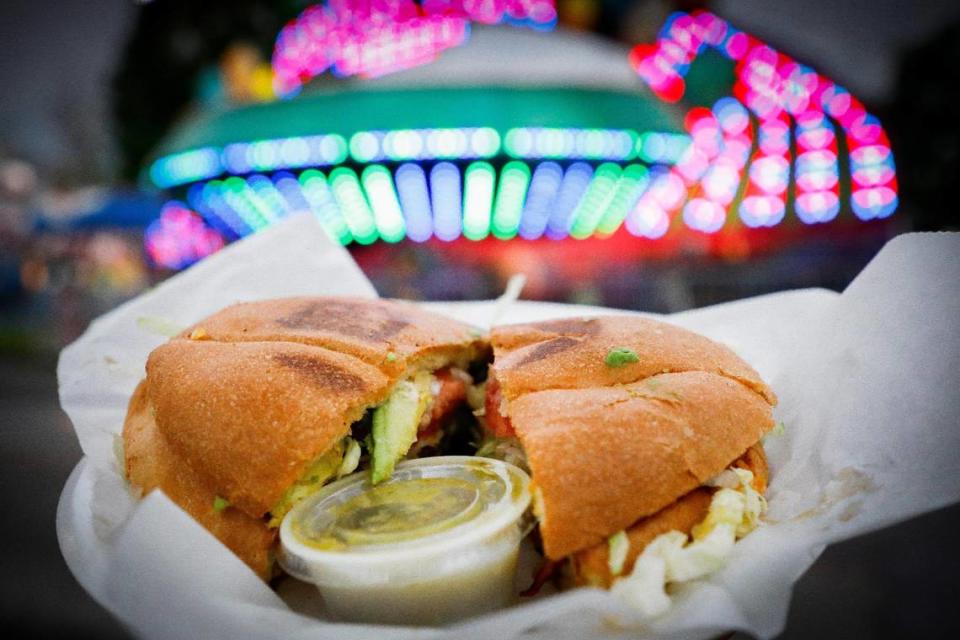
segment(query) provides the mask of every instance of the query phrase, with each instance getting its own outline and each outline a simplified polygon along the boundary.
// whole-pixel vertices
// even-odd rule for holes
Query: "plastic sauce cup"
[[[525,515],[530,502],[529,477],[519,468],[498,460],[477,457],[447,456],[400,462],[390,479],[373,487],[366,472],[331,484],[301,502],[285,517],[280,530],[280,563],[289,574],[318,586],[329,612],[339,619],[360,622],[425,625],[436,625],[486,612],[509,604],[515,600],[514,582],[519,545],[528,528]]]

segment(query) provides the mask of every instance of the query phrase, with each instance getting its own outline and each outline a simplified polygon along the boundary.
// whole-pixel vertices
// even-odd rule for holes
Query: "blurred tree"
[[[305,0],[159,0],[142,6],[114,81],[114,107],[123,174],[134,179],[148,153],[161,139],[196,96],[201,73],[218,63],[231,44],[246,43],[254,47],[269,61],[275,39],[283,24],[297,15],[312,2]]]
[[[956,200],[960,167],[960,23],[954,23],[946,28],[939,36],[908,52],[902,57],[897,94],[889,115],[889,131],[892,139],[903,206],[908,208],[918,230],[960,229],[960,211]]]

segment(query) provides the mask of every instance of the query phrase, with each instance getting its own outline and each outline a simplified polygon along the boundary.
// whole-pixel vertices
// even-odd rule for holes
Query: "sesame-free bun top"
[[[153,351],[147,360],[145,381],[131,403],[124,429],[127,473],[133,484],[144,491],[160,487],[260,573],[265,576],[261,555],[228,542],[239,535],[210,525],[211,495],[228,500],[231,508],[260,523],[312,462],[348,434],[352,423],[386,399],[395,383],[414,370],[432,370],[452,363],[461,366],[484,356],[488,347],[469,326],[397,301],[342,298],[293,298],[237,304],[201,321]],[[158,461],[148,461],[155,452]]]
[[[500,385],[503,399],[501,410],[509,418],[524,449],[533,476],[545,554],[553,561],[594,545],[674,502],[729,466],[773,426],[772,408],[777,398],[756,372],[731,350],[700,335],[663,322],[632,316],[610,316],[497,327],[491,333],[495,356],[493,372]],[[606,356],[617,347],[634,351],[638,361],[609,367]]]
[[[352,356],[378,368],[391,376],[411,366],[423,366],[422,359],[450,361],[462,356],[465,348],[476,352],[487,348],[486,341],[478,338],[480,333],[473,328],[444,316],[426,311],[410,303],[395,300],[333,297],[296,297],[235,304],[195,324],[180,335],[185,338],[201,330],[208,339],[221,342],[295,342]]]

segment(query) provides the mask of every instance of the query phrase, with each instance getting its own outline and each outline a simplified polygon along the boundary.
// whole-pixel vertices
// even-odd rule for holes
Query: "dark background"
[[[126,638],[122,628],[77,585],[60,556],[53,525],[57,499],[69,473],[82,455],[70,424],[58,407],[54,369],[57,351],[81,332],[89,320],[165,276],[150,270],[139,251],[141,229],[116,230],[104,237],[83,233],[51,236],[37,233],[29,217],[36,208],[68,213],[106,190],[129,189],[144,156],[190,105],[200,70],[216,61],[228,44],[239,37],[268,52],[278,28],[306,4],[298,1],[207,0],[187,1],[61,0],[57,2],[5,0],[0,7],[0,187],[0,262],[0,281],[17,284],[0,290],[0,492],[5,498],[0,587],[0,628],[17,637]],[[957,229],[960,223],[956,204],[960,163],[960,3],[924,1],[839,2],[835,1],[645,2],[571,0],[558,2],[564,25],[592,30],[631,43],[650,40],[668,10],[704,5],[847,86],[879,116],[892,137],[902,197],[899,230]],[[829,637],[960,637],[957,605],[959,507],[952,507],[830,548],[797,585],[784,638]],[[726,264],[663,264],[602,282],[590,291],[560,291],[555,299],[672,310],[789,287],[824,286],[841,291],[887,238],[882,236],[852,247],[827,238],[796,250],[790,260],[767,259],[751,262],[749,281]],[[402,278],[368,260],[368,273],[382,291],[408,293],[444,256],[412,261]],[[682,300],[657,301],[657,278],[685,279],[694,295]],[[500,284],[468,272],[459,283],[472,296],[490,295]]]

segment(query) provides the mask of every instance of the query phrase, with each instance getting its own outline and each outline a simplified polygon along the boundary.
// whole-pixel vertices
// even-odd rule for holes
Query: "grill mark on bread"
[[[395,336],[411,323],[386,311],[372,313],[369,305],[346,302],[316,302],[305,303],[299,310],[277,319],[276,324],[288,329],[312,330],[327,331],[353,337],[375,341],[385,341]]]
[[[365,389],[365,383],[362,378],[336,365],[324,360],[301,354],[279,353],[271,356],[276,363],[295,372],[308,381],[316,386],[336,391],[361,391]]]
[[[600,332],[600,326],[595,318],[568,318],[542,322],[536,324],[536,327],[545,331],[557,333],[566,336],[579,336],[584,337],[596,335]]]
[[[575,338],[567,336],[562,336],[538,344],[514,366],[521,367],[544,359],[548,357],[569,350],[581,342]]]

